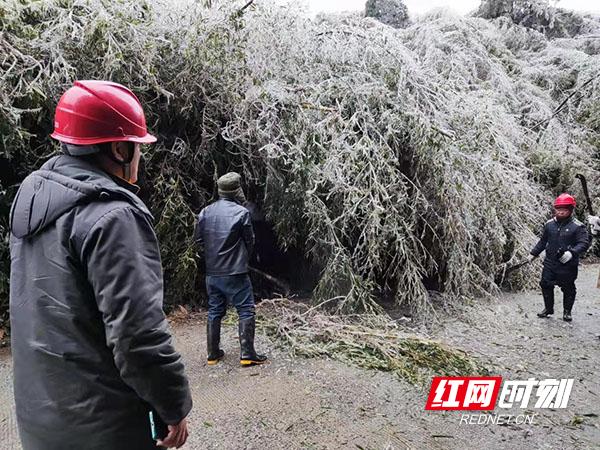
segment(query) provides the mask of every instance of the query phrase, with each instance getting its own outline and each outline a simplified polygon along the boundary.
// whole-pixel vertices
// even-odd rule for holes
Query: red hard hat
[[[564,193],[559,195],[556,199],[554,203],[554,207],[556,208],[565,207],[575,207],[576,205],[576,201],[574,197],[567,193]]]
[[[144,112],[140,102],[134,94],[126,87],[116,83],[105,81],[89,80],[85,81],[75,81],[74,86],[67,90],[58,102],[55,113],[53,138],[67,144],[82,145],[88,145],[120,141],[127,141],[141,143],[151,143],[156,142],[156,138],[147,132],[146,122]]]

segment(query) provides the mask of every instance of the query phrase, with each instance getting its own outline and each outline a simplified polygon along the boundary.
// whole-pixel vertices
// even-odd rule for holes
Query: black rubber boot
[[[208,351],[207,364],[210,365],[216,365],[224,356],[224,351],[219,348],[220,341],[220,337],[221,319],[215,319],[213,320],[207,320],[207,353]]]
[[[544,302],[545,307],[543,311],[536,315],[541,318],[545,318],[550,315],[554,314],[554,287],[550,288],[543,288],[542,291]]]
[[[563,290],[564,295],[563,296],[563,311],[564,309],[563,318],[564,321],[571,322],[572,318],[571,314],[573,306],[575,302],[576,294],[576,289],[574,285],[572,285]]]
[[[239,321],[239,336],[241,352],[240,357],[240,365],[247,366],[266,363],[267,357],[264,355],[257,354],[254,347],[255,325],[255,319],[253,316],[252,318]]]

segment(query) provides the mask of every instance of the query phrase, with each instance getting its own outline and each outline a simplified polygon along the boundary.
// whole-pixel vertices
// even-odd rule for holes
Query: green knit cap
[[[241,175],[235,172],[229,172],[220,177],[217,181],[218,191],[219,196],[223,198],[236,199],[241,203],[245,202],[245,197],[243,191],[241,187]]]
[[[229,193],[233,194],[237,189],[241,187],[241,175],[235,172],[230,172],[221,176],[217,181],[217,185],[220,192]]]

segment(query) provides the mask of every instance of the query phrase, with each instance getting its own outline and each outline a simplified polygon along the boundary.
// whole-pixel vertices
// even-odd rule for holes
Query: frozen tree
[[[421,312],[429,309],[430,290],[440,292],[448,301],[492,293],[498,288],[494,277],[506,263],[525,257],[548,210],[549,199],[562,190],[574,192],[573,173],[584,172],[594,187],[600,185],[592,158],[600,140],[599,58],[577,51],[586,39],[551,39],[506,17],[463,17],[440,11],[424,16],[401,30],[356,15],[313,20],[295,7],[277,7],[266,2],[238,13],[248,2],[213,1],[210,9],[190,1],[190,12],[180,2],[160,1],[53,0],[29,2],[0,1],[0,156],[9,161],[20,179],[53,151],[48,137],[55,103],[73,79],[108,78],[132,87],[144,103],[152,131],[160,135],[159,143],[145,154],[149,206],[156,217],[169,302],[193,299],[199,291],[193,281],[198,274],[192,238],[194,213],[212,198],[215,176],[231,169],[242,172],[252,199],[262,208],[278,236],[280,246],[302,256],[318,276],[314,298],[345,311],[373,311],[384,296]],[[0,319],[7,303],[7,232],[9,196],[0,195],[0,306]],[[14,194],[13,183],[0,177],[0,193]],[[527,270],[513,276],[516,285],[525,280]]]
[[[578,14],[562,9],[553,7],[548,0],[483,0],[475,15],[488,19],[493,19],[501,17],[509,17],[514,23],[540,32],[551,38],[558,38],[571,37],[593,33],[598,27],[599,23],[597,18]]]
[[[401,0],[367,0],[365,7],[365,15],[368,17],[373,17],[381,22],[396,28],[404,28],[408,26],[410,22],[407,8]]]

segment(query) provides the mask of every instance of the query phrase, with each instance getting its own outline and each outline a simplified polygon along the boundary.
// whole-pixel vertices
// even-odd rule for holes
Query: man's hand
[[[572,259],[573,256],[571,252],[569,251],[565,251],[563,255],[560,257],[559,261],[563,264],[567,263],[568,262]]]
[[[590,226],[592,235],[597,236],[600,232],[600,217],[589,215],[587,219]]]
[[[527,258],[527,262],[529,263],[533,261],[533,260],[537,258],[535,255],[529,254]]]
[[[182,447],[185,443],[189,435],[187,427],[187,422],[185,418],[176,425],[168,425],[168,435],[162,440],[157,441],[157,446],[162,446],[167,448],[171,448],[173,447],[178,448]]]

